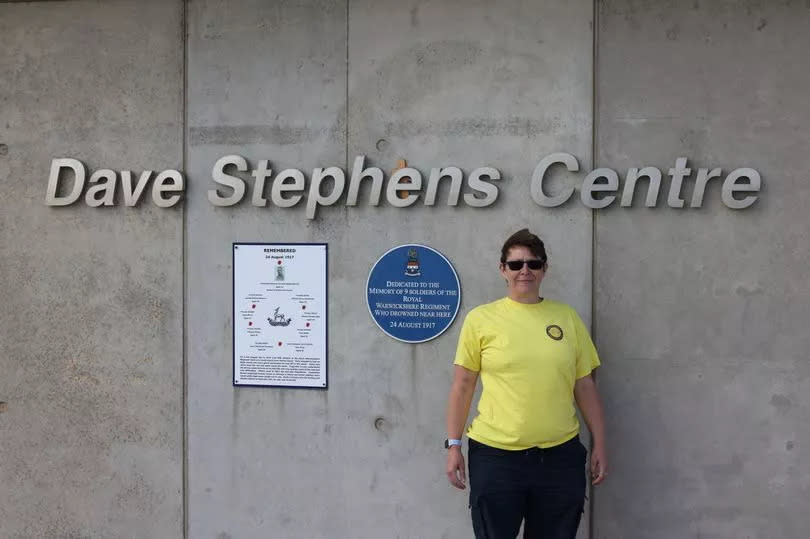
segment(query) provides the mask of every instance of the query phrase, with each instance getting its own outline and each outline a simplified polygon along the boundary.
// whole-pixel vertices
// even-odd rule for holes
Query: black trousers
[[[518,451],[509,451],[488,446],[470,439],[468,452],[471,514],[476,539],[516,539],[521,523],[525,520],[523,538],[528,539],[574,539],[583,512],[586,486],[585,466],[587,450],[576,436],[565,443],[547,449],[535,448]]]

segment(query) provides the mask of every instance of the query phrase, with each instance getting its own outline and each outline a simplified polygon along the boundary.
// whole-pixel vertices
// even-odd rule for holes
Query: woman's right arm
[[[449,439],[461,439],[478,378],[478,373],[455,364],[453,379],[448,399],[447,416],[447,433]],[[460,446],[452,446],[447,451],[447,476],[450,483],[457,488],[464,489],[466,485],[466,475],[464,458]]]

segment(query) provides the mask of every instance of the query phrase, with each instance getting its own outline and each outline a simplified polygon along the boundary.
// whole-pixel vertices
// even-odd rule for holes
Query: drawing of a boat
[[[285,315],[279,313],[279,307],[275,307],[274,314],[272,318],[267,318],[268,322],[271,326],[288,326],[291,322],[291,318],[286,318]]]

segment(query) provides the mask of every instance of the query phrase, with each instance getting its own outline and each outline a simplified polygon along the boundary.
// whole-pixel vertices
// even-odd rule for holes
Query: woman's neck
[[[532,304],[541,302],[544,298],[540,297],[539,298],[539,294],[526,295],[526,296],[514,294],[509,294],[509,298],[516,302],[527,304]]]

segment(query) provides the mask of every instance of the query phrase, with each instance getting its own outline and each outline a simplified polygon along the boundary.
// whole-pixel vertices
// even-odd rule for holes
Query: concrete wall
[[[810,285],[806,276],[810,255],[806,211],[809,204],[807,149],[810,145],[810,111],[806,97],[810,74],[793,66],[806,65],[810,8],[790,2],[706,2],[683,4],[605,1],[599,11],[597,163],[621,170],[647,164],[669,169],[677,156],[689,156],[692,168],[721,167],[724,172],[747,165],[760,171],[765,186],[760,200],[749,210],[732,212],[720,203],[719,184],[712,187],[702,209],[611,209],[599,212],[596,221],[596,336],[606,366],[600,376],[608,410],[613,468],[611,480],[596,495],[594,522],[596,538],[667,538],[702,537],[797,538],[807,536],[806,500],[810,490],[810,434],[803,426],[810,410],[810,306]],[[691,198],[695,174],[683,190]]]
[[[455,265],[462,283],[462,312],[504,294],[496,257],[504,236],[525,225],[544,235],[552,263],[542,293],[571,303],[593,327],[604,364],[599,376],[607,409],[612,470],[607,484],[593,492],[580,538],[799,538],[810,477],[801,464],[807,459],[808,363],[807,205],[808,77],[804,70],[810,9],[795,2],[600,2],[594,35],[592,1],[497,2],[399,1],[70,2],[0,3],[0,279],[4,292],[0,321],[0,537],[181,537],[344,537],[469,538],[466,494],[451,490],[444,477],[444,408],[460,319],[440,338],[417,346],[394,342],[376,328],[365,309],[364,284],[372,262],[393,245],[417,241],[441,250]],[[233,241],[329,243],[329,391],[231,387],[231,245]],[[249,204],[217,209],[207,199],[214,161],[229,153],[270,161],[273,169],[352,165],[355,154],[388,171],[402,157],[425,174],[434,166],[496,166],[503,174],[498,201],[490,208],[446,207],[444,188],[435,207],[344,206],[345,197],[308,221],[302,205],[288,210]],[[719,185],[711,184],[703,209],[610,208],[593,213],[575,200],[557,209],[540,209],[527,195],[536,160],[554,150],[576,154],[583,172],[594,166],[657,166],[666,171],[681,154],[697,167],[754,167],[764,176],[761,200],[750,210],[735,212],[720,204]],[[50,159],[62,156],[81,158],[89,168],[181,168],[187,176],[186,202],[178,208],[50,208],[43,204]],[[581,173],[555,176],[554,185],[580,183]]]
[[[89,169],[182,168],[182,4],[155,2],[55,2],[0,3],[0,144],[6,145],[0,155],[0,282],[3,288],[0,312],[0,429],[0,537],[174,537],[182,535],[183,390],[182,385],[182,209],[162,210],[149,204],[136,208],[48,207],[43,203],[50,162],[55,156],[81,159]]]
[[[459,323],[440,338],[422,345],[401,344],[380,333],[368,315],[364,289],[370,265],[391,246],[408,242],[425,243],[443,252],[455,263],[461,279],[463,310],[504,293],[497,269],[498,248],[506,235],[526,223],[547,233],[552,249],[552,264],[568,270],[550,273],[547,293],[568,298],[587,316],[590,304],[590,213],[579,206],[543,214],[526,196],[535,162],[554,140],[590,162],[591,5],[547,3],[545,15],[525,2],[469,3],[460,15],[446,2],[350,2],[329,2],[304,2],[293,8],[260,2],[224,5],[218,2],[195,2],[189,5],[189,165],[187,306],[189,315],[189,536],[195,537],[469,537],[467,495],[450,489],[444,476],[444,411]],[[231,243],[235,241],[329,242],[329,391],[231,388]],[[391,170],[400,156],[427,175],[432,166],[457,165],[466,170],[493,164],[504,173],[499,201],[492,208],[447,207],[442,200],[434,208],[346,207],[342,204],[320,210],[317,220],[307,221],[303,209],[254,208],[247,200],[238,207],[214,209],[207,199],[213,163],[228,152],[243,155],[254,167],[258,159],[270,159],[275,170],[346,164],[357,154],[367,154],[370,163]],[[559,74],[554,80],[544,76],[547,69]]]

